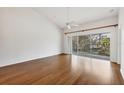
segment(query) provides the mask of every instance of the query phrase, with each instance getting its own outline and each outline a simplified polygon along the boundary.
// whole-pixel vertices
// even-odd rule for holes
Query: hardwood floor
[[[56,85],[61,84],[88,84],[92,85],[97,84],[124,84],[124,82],[121,76],[119,69],[120,68],[118,64],[112,63],[108,61],[90,58],[85,57],[81,57],[72,55],[59,55],[55,56],[41,59],[34,60],[26,62],[8,66],[0,68],[0,84],[8,85],[9,84],[25,84],[23,85],[32,84],[51,84],[49,85],[58,84]]]

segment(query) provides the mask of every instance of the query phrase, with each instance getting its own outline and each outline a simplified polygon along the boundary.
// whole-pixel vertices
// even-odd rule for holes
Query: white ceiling
[[[105,18],[115,16],[118,14],[118,8],[108,7],[73,7],[69,8],[63,7],[43,7],[39,8],[36,8],[34,9],[42,13],[43,14],[56,24],[61,28],[65,28],[66,24],[65,26],[66,22],[68,22],[67,18],[68,8],[69,10],[69,20],[70,22],[73,21],[77,24],[87,23],[85,22],[87,22],[96,20]],[[114,11],[111,10],[114,9]]]

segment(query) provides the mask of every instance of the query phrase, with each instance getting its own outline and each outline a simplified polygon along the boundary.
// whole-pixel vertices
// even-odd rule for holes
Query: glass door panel
[[[77,40],[77,36],[73,36],[72,39],[72,54],[75,54],[76,56],[77,52],[77,44],[78,46],[77,42],[78,44]]]
[[[110,33],[101,33],[99,34],[95,34],[91,35],[91,46],[92,50],[91,48],[92,51],[91,52],[92,56],[103,59],[109,59],[110,53]]]
[[[78,54],[81,56],[86,56],[90,54],[90,49],[91,51],[90,46],[90,35],[84,35],[82,36],[78,36],[78,43],[79,41],[78,48]]]

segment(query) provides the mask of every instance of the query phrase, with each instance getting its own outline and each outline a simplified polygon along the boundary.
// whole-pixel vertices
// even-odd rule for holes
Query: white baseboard
[[[121,74],[124,80],[124,70],[120,69]]]

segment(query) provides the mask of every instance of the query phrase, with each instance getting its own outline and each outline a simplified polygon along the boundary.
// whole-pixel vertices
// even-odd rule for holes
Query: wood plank
[[[40,84],[41,85],[45,84],[46,85],[55,85],[55,84],[59,85],[63,85],[82,84],[86,85],[88,84],[92,85],[97,84],[124,84],[124,82],[121,76],[120,71],[120,65],[103,60],[90,58],[86,57],[81,57],[73,55],[67,55],[61,54],[63,55],[58,55],[41,59],[32,60],[30,61],[12,65],[0,68],[0,84],[7,85],[5,84],[18,85],[16,84],[32,85],[30,84],[36,85]]]

